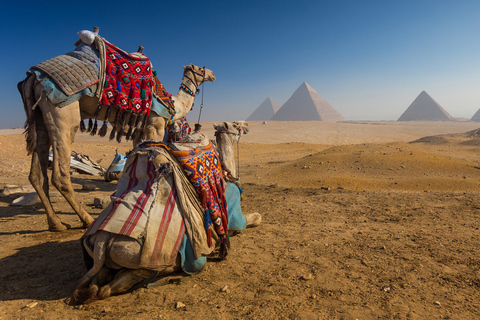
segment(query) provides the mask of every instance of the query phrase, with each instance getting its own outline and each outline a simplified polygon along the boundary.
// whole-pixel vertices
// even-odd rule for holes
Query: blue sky
[[[25,118],[22,103],[16,86],[30,67],[50,58],[73,50],[78,31],[99,26],[101,36],[130,53],[142,45],[167,90],[177,93],[184,65],[192,63],[212,69],[218,81],[205,84],[202,121],[228,121],[245,119],[269,96],[283,105],[304,80],[348,120],[396,120],[423,89],[453,116],[469,118],[480,108],[480,0],[359,1],[355,0],[297,1],[156,1],[74,2],[46,1],[9,1],[3,4],[0,14],[0,35],[2,40],[0,85],[0,128],[22,127]],[[190,122],[197,121],[201,95],[188,117]]]

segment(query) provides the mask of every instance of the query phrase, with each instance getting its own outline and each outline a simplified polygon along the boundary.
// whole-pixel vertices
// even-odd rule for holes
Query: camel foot
[[[102,300],[107,298],[111,296],[111,289],[110,285],[106,285],[99,289],[97,296],[98,298],[98,299]]]
[[[83,223],[82,227],[85,229],[89,227],[94,221],[94,219],[90,217],[91,218],[87,220],[89,221],[83,221]]]
[[[63,223],[59,223],[61,224],[50,225],[48,230],[52,232],[62,232],[67,230],[71,228],[71,226],[67,224]]]
[[[248,214],[245,215],[247,222],[247,228],[254,227],[256,227],[260,225],[262,220],[262,216],[257,212]]]

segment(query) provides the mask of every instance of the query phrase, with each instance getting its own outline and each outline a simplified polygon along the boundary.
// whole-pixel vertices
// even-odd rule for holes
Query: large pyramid
[[[480,122],[480,109],[478,110],[477,111],[473,116],[472,115],[471,121],[478,122]]]
[[[453,120],[453,117],[445,110],[429,95],[423,90],[400,117],[397,121],[446,121]]]
[[[270,120],[275,113],[279,110],[281,106],[274,100],[270,97],[269,97],[245,120],[248,121],[257,121]]]
[[[311,87],[304,81],[293,94],[274,115],[270,120],[285,121],[341,121],[346,119],[340,114]]]

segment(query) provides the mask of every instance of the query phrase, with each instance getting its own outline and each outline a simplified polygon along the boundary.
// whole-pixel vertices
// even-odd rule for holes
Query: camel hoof
[[[260,225],[262,220],[262,216],[257,212],[248,214],[245,215],[247,222],[247,228],[252,227],[256,227]]]
[[[62,223],[62,224],[51,226],[50,225],[48,230],[52,232],[62,232],[67,230],[71,228],[70,225]]]
[[[104,285],[106,286],[101,287],[101,289],[99,290],[97,295],[98,299],[102,300],[107,298],[110,297],[111,293],[111,287],[108,285]]]

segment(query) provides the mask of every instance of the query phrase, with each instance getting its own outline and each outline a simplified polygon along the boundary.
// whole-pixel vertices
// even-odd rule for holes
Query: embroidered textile
[[[166,90],[159,80],[157,76],[157,75],[156,71],[153,71],[154,91],[154,95],[158,97],[161,101],[168,109],[172,119],[175,114],[175,111],[174,102],[172,99],[172,94],[166,91]]]
[[[151,62],[147,57],[141,58],[129,54],[106,41],[106,75],[104,83],[104,89],[100,103],[106,105],[114,105],[122,110],[128,110],[135,113],[144,113],[149,114],[152,97],[153,81],[153,74]]]
[[[201,204],[205,212],[206,229],[208,233],[210,225],[213,225],[217,234],[221,237],[227,235],[228,231],[228,212],[225,197],[225,183],[222,176],[223,170],[222,170],[218,155],[210,140],[206,146],[195,145],[194,143],[182,141],[175,143],[179,145],[193,144],[192,150],[175,150],[171,148],[169,151],[175,156],[183,167],[186,175],[192,183],[196,190],[199,196]],[[211,242],[211,238],[209,235],[209,246]]]

